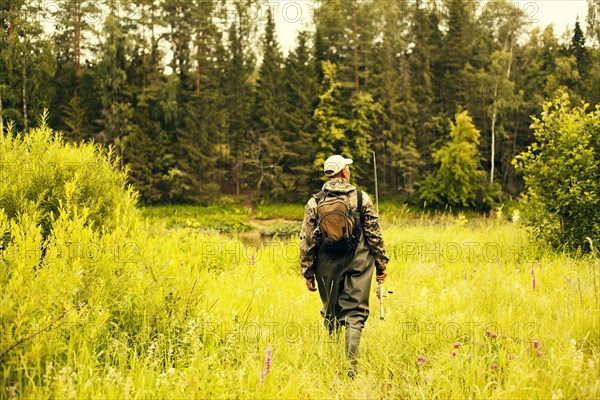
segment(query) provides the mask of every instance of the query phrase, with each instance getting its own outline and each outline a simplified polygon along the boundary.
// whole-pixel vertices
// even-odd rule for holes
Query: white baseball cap
[[[324,173],[328,176],[333,176],[340,172],[345,166],[353,163],[352,159],[342,157],[341,155],[333,155],[327,159],[324,163]]]

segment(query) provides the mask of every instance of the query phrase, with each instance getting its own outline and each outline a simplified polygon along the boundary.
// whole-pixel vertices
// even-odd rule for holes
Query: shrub
[[[523,198],[526,219],[536,237],[547,241],[555,247],[574,249],[585,245],[587,237],[598,239],[600,235],[600,159],[600,106],[597,105],[595,111],[588,113],[588,104],[572,108],[568,93],[563,91],[555,99],[544,104],[541,118],[534,117],[532,126],[536,140],[527,150],[516,157],[513,163],[523,173],[526,189]]]
[[[467,111],[457,112],[454,123],[451,122],[450,140],[442,147],[433,154],[434,160],[439,166],[436,172],[426,177],[419,191],[419,199],[438,206],[479,207],[490,207],[494,202],[493,186],[488,186],[485,178],[486,174],[481,167],[481,156],[478,149],[480,135]]]
[[[86,224],[98,231],[113,229],[116,225],[125,223],[134,215],[137,196],[133,189],[126,187],[127,172],[118,172],[119,159],[113,156],[112,151],[95,144],[85,143],[75,145],[64,143],[60,134],[51,130],[45,122],[47,116],[43,115],[39,126],[26,134],[4,133],[0,136],[0,208],[9,220],[13,220],[24,214],[34,217],[36,224],[40,226],[43,238],[47,238],[51,231],[53,222],[57,220],[62,213],[70,213],[77,209],[86,215]]]

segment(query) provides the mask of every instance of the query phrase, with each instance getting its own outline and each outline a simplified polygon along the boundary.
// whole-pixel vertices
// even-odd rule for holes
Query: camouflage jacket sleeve
[[[316,225],[316,207],[317,205],[315,199],[311,197],[305,208],[304,218],[300,235],[300,260],[302,275],[307,279],[314,276],[314,264],[316,256],[317,246],[317,238],[315,237],[314,232]]]
[[[389,259],[386,254],[386,251],[379,223],[379,218],[375,210],[372,200],[367,194],[363,192],[363,205],[362,209],[364,225],[363,226],[363,232],[367,243],[375,259],[375,264],[377,271],[382,271],[386,269]]]

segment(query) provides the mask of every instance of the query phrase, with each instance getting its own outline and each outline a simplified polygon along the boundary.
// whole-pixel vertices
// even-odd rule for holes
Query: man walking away
[[[349,166],[353,161],[340,155],[333,155],[324,162],[324,172],[330,179],[324,184],[322,191],[312,196],[307,203],[300,238],[300,259],[302,271],[309,291],[316,291],[315,282],[323,305],[321,315],[330,334],[337,333],[341,326],[345,326],[345,350],[349,365],[348,376],[352,378],[357,374],[357,360],[361,334],[369,314],[369,297],[373,272],[375,267],[377,281],[384,281],[387,276],[386,268],[388,261],[377,215],[370,197],[350,184],[350,173]]]

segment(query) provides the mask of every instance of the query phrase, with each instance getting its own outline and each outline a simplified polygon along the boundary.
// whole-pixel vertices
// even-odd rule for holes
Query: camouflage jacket
[[[363,192],[363,202],[361,211],[364,223],[362,229],[365,240],[375,260],[375,266],[378,272],[385,270],[389,260],[386,254],[385,245],[383,240],[378,217],[375,211],[373,203],[371,199],[367,194]],[[314,265],[317,255],[317,238],[315,235],[317,207],[316,199],[312,196],[306,205],[303,223],[300,235],[300,259],[302,274],[305,278],[311,278],[314,274]],[[349,193],[350,197],[350,206],[353,210],[357,210],[357,201],[356,188],[341,178],[333,178],[326,182],[322,189],[328,191],[339,193]]]

